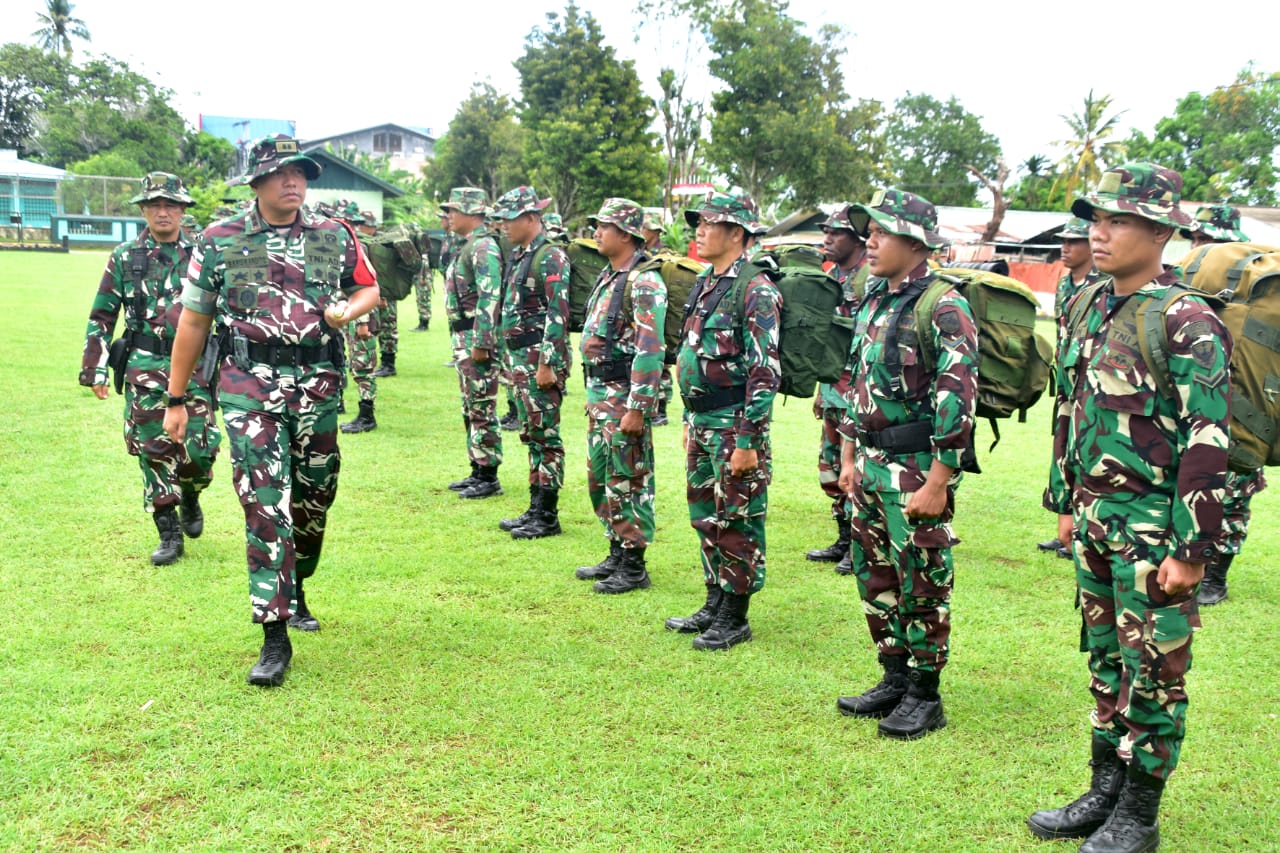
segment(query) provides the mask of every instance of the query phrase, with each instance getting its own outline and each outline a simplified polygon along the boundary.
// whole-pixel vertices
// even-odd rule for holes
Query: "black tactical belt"
[[[455,321],[449,321],[449,328],[451,332],[468,331],[474,327],[475,320],[474,316]]]
[[[632,363],[629,359],[625,361],[613,361],[603,362],[597,365],[585,365],[585,371],[587,376],[592,379],[608,382],[629,379],[632,368]]]
[[[272,366],[306,366],[331,362],[332,356],[327,345],[314,346],[262,344],[248,341],[247,353],[250,360]]]
[[[163,339],[140,332],[131,332],[130,337],[130,345],[134,349],[157,355],[167,356],[171,355],[173,343],[172,339]]]
[[[509,336],[505,337],[505,344],[509,350],[524,348],[542,342],[545,332],[541,329],[535,329],[518,335]]]
[[[712,392],[692,397],[681,395],[685,409],[697,413],[702,413],[714,411],[732,406],[741,406],[745,404],[746,394],[746,387],[744,385],[718,389]]]
[[[931,421],[919,421],[898,425],[875,431],[857,430],[857,439],[863,446],[879,449],[892,454],[905,454],[929,451],[932,449],[932,435],[933,425]]]

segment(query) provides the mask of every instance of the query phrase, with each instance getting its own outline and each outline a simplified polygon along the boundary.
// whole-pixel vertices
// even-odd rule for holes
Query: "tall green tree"
[[[1022,173],[1008,194],[1010,209],[1037,211],[1054,209],[1049,204],[1050,192],[1056,179],[1052,163],[1048,157],[1040,154],[1033,154],[1019,164],[1018,169]]]
[[[1080,188],[1095,185],[1104,170],[1122,161],[1125,157],[1125,145],[1121,140],[1113,138],[1118,122],[1124,111],[1107,116],[1112,103],[1111,95],[1096,97],[1091,89],[1083,101],[1081,110],[1068,116],[1060,116],[1069,127],[1072,136],[1060,142],[1067,152],[1060,162],[1064,175],[1055,185],[1050,194],[1050,203],[1059,198],[1063,204],[1074,198]]]
[[[979,117],[967,111],[954,96],[944,103],[927,94],[908,94],[897,100],[887,122],[890,167],[895,185],[902,189],[924,196],[936,205],[975,206],[979,185],[969,168],[988,175],[995,173],[1001,153],[999,140],[983,128]]]
[[[484,188],[491,199],[511,188],[526,182],[523,161],[523,128],[516,121],[514,105],[506,95],[499,94],[489,82],[474,84],[470,94],[459,106],[444,136],[436,142],[434,160],[424,169],[428,190],[442,199],[454,186],[474,186]]]
[[[1190,92],[1178,102],[1174,114],[1157,121],[1152,138],[1137,130],[1125,141],[1130,159],[1152,161],[1178,170],[1184,178],[1183,192],[1186,197],[1204,201],[1227,201],[1239,204],[1273,206],[1278,204],[1276,158],[1280,142],[1280,74],[1258,72],[1251,66],[1241,70],[1233,83],[1205,94]]]
[[[231,176],[237,165],[237,150],[231,142],[203,131],[194,131],[188,133],[183,140],[180,171],[185,182],[189,185],[213,185],[224,181]]]
[[[84,21],[71,15],[76,6],[66,0],[46,0],[46,9],[44,13],[37,13],[36,16],[42,27],[32,34],[40,48],[63,56],[70,62],[73,52],[71,38],[78,38],[88,41],[92,39]]]
[[[673,185],[679,181],[696,179],[700,163],[700,144],[703,130],[704,106],[700,101],[686,99],[685,88],[687,77],[670,68],[662,68],[658,80],[660,96],[656,104],[663,129],[663,148],[666,170],[663,203],[668,210],[675,209],[671,192]]]
[[[47,103],[57,103],[66,100],[70,64],[59,54],[46,53],[37,48],[13,43],[0,46],[0,146],[16,149],[23,157],[32,148],[39,118]]]
[[[607,196],[626,196],[644,204],[657,200],[663,168],[655,135],[648,131],[654,120],[652,101],[643,94],[633,61],[619,61],[613,48],[606,46],[596,18],[570,2],[562,14],[548,13],[545,26],[532,30],[526,40],[524,54],[514,62],[521,79],[520,123],[525,129],[524,159],[535,188],[553,196],[567,226],[573,227],[587,214],[593,213]]]

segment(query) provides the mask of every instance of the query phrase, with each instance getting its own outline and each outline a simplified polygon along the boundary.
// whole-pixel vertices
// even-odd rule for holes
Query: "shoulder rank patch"
[[[946,335],[953,336],[959,333],[961,328],[961,321],[958,311],[954,309],[948,309],[938,314],[935,321],[939,329]]]

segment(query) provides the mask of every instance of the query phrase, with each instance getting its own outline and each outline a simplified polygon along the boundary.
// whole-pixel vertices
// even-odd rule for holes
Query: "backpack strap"
[[[903,374],[898,331],[902,316],[909,310],[914,310],[919,300],[933,282],[927,278],[920,278],[908,283],[901,293],[901,300],[888,321],[883,348],[885,363],[889,369],[890,381],[890,392],[895,400],[906,400],[905,382]],[[920,339],[919,330],[920,322],[916,319],[917,338]]]
[[[915,303],[914,315],[920,349],[926,361],[931,364],[937,359],[937,353],[933,345],[931,330],[933,316],[942,297],[951,290],[958,290],[964,283],[959,279],[935,273],[934,280],[928,285]]]
[[[130,309],[126,315],[126,327],[131,331],[140,329],[145,315],[146,303],[146,296],[143,284],[149,265],[149,251],[146,246],[139,241],[135,241],[129,248],[128,257],[129,277],[133,284],[133,292],[131,296],[126,302]]]

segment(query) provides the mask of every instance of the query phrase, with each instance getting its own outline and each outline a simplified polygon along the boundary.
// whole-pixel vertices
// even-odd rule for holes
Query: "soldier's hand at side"
[[[1065,547],[1070,548],[1074,532],[1074,522],[1072,514],[1060,514],[1058,517],[1058,540]]]
[[[853,488],[854,473],[852,465],[845,465],[842,469],[838,479],[838,485],[843,495],[852,496]]]
[[[621,419],[619,427],[620,431],[629,436],[636,437],[643,434],[644,424],[644,417],[640,410],[636,409],[628,409]]]
[[[822,420],[822,403],[821,396],[819,395],[814,398],[813,412],[815,419]]]
[[[373,336],[367,323],[358,323],[356,330],[356,335],[359,340],[367,340]]]
[[[947,499],[946,487],[938,488],[927,483],[918,490],[910,494],[905,509],[906,516],[912,520],[922,520],[935,519],[942,515],[946,507]]]
[[[1200,582],[1204,575],[1204,563],[1190,563],[1177,559],[1172,556],[1167,556],[1161,563],[1158,570],[1157,582],[1161,589],[1169,596],[1175,596],[1190,589]]]
[[[753,449],[735,448],[730,458],[730,472],[735,477],[741,477],[755,470],[758,466],[758,452]]]
[[[164,430],[175,443],[180,445],[184,443],[188,422],[188,413],[184,405],[166,407],[163,425]]]
[[[487,349],[473,347],[471,350],[471,355],[472,361],[482,364],[487,363],[489,359],[489,353]]]
[[[546,390],[555,386],[556,382],[554,372],[547,364],[543,363],[538,366],[535,376],[535,381],[539,389]]]
[[[109,394],[109,387],[105,384],[95,384],[91,386],[93,392],[97,399],[104,400],[108,398]]]

